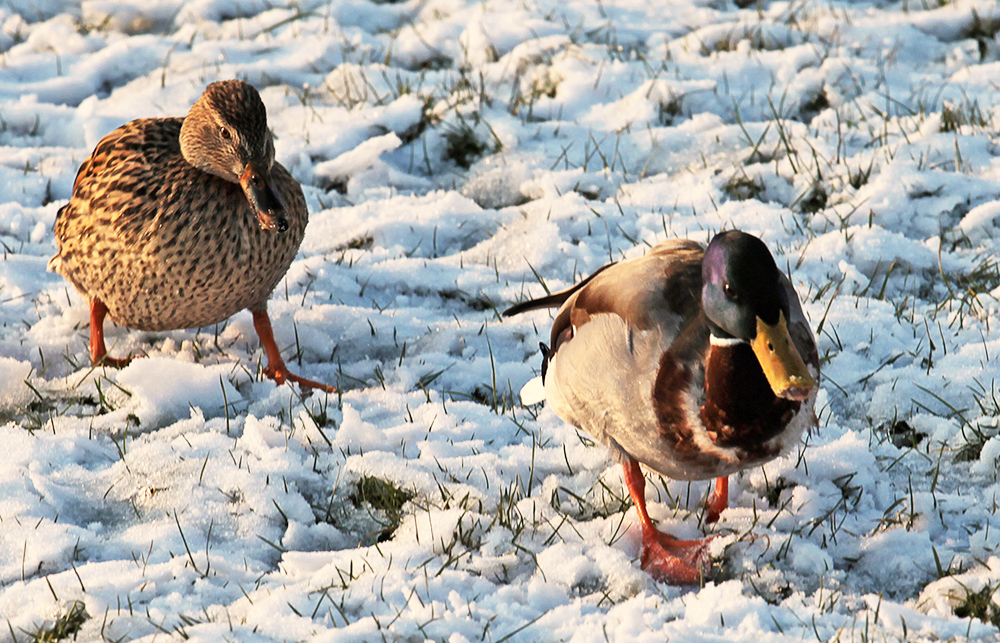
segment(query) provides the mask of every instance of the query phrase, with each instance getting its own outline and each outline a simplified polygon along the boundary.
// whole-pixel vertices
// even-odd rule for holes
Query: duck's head
[[[267,127],[266,110],[256,89],[246,82],[238,80],[227,80],[211,83],[193,106],[182,124],[180,143],[183,156],[194,167],[240,185],[262,229],[284,232],[288,227],[284,203],[272,184],[271,170],[274,160],[274,149],[272,137]]]
[[[703,283],[702,302],[712,335],[718,343],[744,342],[750,345],[775,396],[793,400],[804,400],[809,396],[816,384],[791,338],[787,326],[791,308],[787,293],[781,282],[781,275],[770,252],[758,237],[738,231],[726,231],[715,236],[705,252],[702,268]]]

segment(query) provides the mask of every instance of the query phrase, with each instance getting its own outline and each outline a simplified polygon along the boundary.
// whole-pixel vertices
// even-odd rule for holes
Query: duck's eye
[[[727,282],[722,285],[726,298],[732,301],[738,301],[738,296],[733,287]]]
[[[220,131],[220,136],[224,139],[228,140],[232,137],[231,133],[228,128],[224,127],[222,127]]]

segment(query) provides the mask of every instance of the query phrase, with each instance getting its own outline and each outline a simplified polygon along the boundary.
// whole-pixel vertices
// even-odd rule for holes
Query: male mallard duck
[[[671,240],[656,245],[645,256],[605,266],[579,284],[546,297],[518,304],[503,313],[507,316],[542,307],[560,306],[551,330],[551,350],[542,345],[544,395],[558,416],[604,442],[624,467],[625,481],[639,516],[643,534],[642,567],[661,580],[674,583],[697,583],[704,569],[706,540],[680,541],[656,529],[647,513],[641,464],[670,478],[685,480],[717,479],[707,507],[707,522],[715,521],[728,503],[728,474],[769,461],[798,440],[805,427],[815,423],[814,404],[819,367],[815,341],[793,288],[760,238],[732,230],[714,237],[707,249],[693,241]]]
[[[266,300],[287,271],[303,238],[308,214],[301,186],[281,164],[276,162],[264,106],[256,89],[241,80],[228,80],[210,84],[185,118],[144,118],[127,123],[104,137],[78,171],[70,202],[59,210],[54,229],[59,250],[48,266],[63,275],[90,301],[90,352],[93,363],[123,366],[131,360],[107,357],[103,328],[105,315],[128,328],[155,331],[203,327],[216,324],[247,307],[269,362],[265,374],[280,384],[287,380],[331,392],[335,388],[290,374],[275,343]]]

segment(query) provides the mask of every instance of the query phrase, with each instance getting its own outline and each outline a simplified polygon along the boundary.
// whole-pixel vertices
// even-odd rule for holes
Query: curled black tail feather
[[[510,307],[502,312],[503,317],[508,317],[532,310],[561,306],[564,302],[572,294],[573,289],[559,292],[548,296],[521,302]]]
[[[503,311],[502,315],[505,317],[513,316],[531,310],[561,306],[571,296],[589,282],[602,271],[615,264],[610,263],[603,266],[582,281],[564,290],[539,298],[525,301],[514,305]]]
[[[539,344],[540,351],[542,355],[541,374],[543,384],[544,384],[551,352],[548,346],[545,343],[541,342]]]

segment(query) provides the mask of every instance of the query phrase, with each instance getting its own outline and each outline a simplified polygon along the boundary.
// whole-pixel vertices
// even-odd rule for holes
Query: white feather
[[[520,390],[520,398],[523,406],[528,406],[542,402],[546,399],[546,391],[541,376],[537,376],[526,383]]]

